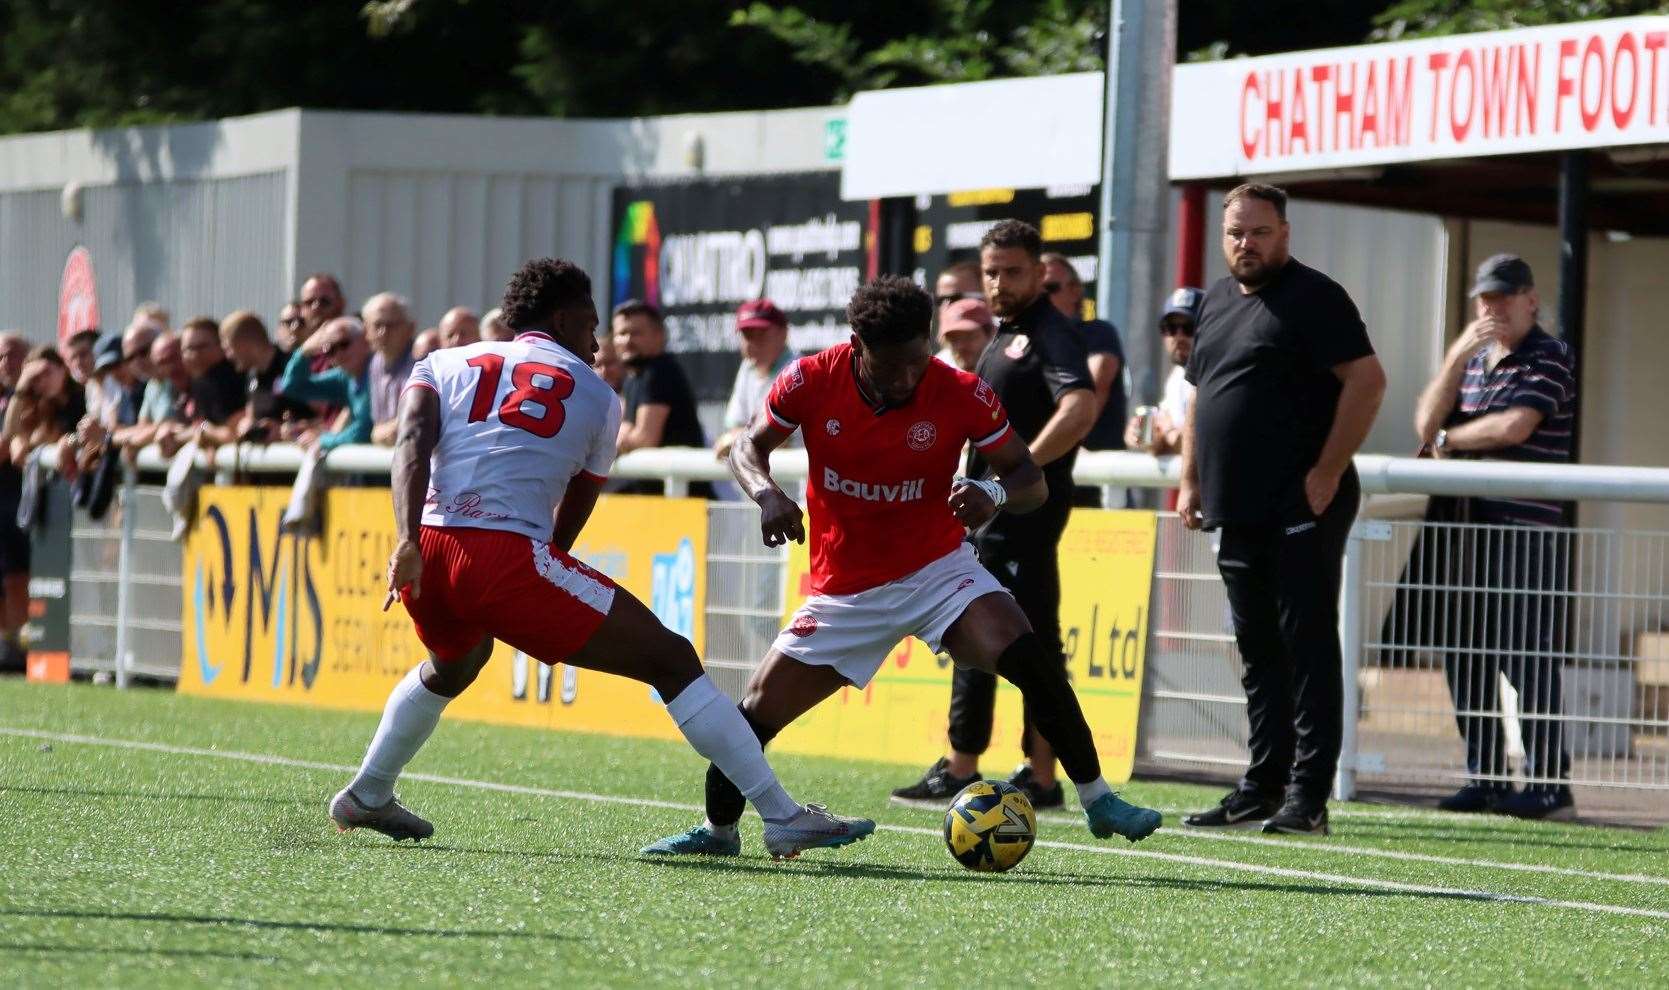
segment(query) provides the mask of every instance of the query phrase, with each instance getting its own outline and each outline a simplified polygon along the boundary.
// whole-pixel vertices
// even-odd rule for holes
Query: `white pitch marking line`
[[[1409,852],[1326,842],[1298,842],[1230,832],[1181,827],[1168,827],[1160,834],[1193,840],[1239,843],[1291,850],[1300,849],[1329,854],[1380,858],[1393,860],[1568,876],[1586,879],[1653,884],[1669,886],[1669,876],[1637,874],[1617,874],[1548,865],[1517,863]],[[1078,824],[1079,818],[1060,814],[1039,814],[1040,820],[1063,824]]]
[[[1310,881],[1318,881],[1408,893],[1435,895],[1488,902],[1511,903],[1669,920],[1669,911],[1591,902],[1547,899],[1540,897],[1392,881],[1139,849],[1038,839],[1037,846],[1152,860]],[[358,767],[272,755],[18,728],[0,727],[0,735],[40,739],[49,741],[212,758],[341,773],[355,773]],[[699,805],[535,787],[419,773],[405,773],[403,779],[523,795],[696,812],[703,810]],[[878,830],[907,834],[940,837],[940,829],[880,824]]]

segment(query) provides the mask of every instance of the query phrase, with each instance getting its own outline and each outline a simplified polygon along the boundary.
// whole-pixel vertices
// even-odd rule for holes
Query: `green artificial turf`
[[[337,834],[323,808],[348,775],[341,768],[257,763],[227,754],[257,754],[342,767],[358,763],[376,716],[183,697],[156,690],[0,683],[0,973],[8,986],[288,985],[805,986],[979,985],[1662,986],[1669,982],[1669,834],[1516,821],[1340,803],[1330,839],[1221,838],[1167,828],[1139,846],[1096,842],[1072,815],[1045,815],[1039,848],[1012,874],[966,873],[945,852],[936,812],[888,806],[886,792],[911,778],[910,768],[787,756],[775,761],[791,793],[882,822],[881,832],[859,845],[776,864],[763,853],[756,817],[743,820],[744,856],[669,862],[638,858],[640,845],[699,820],[696,812],[630,801],[700,803],[703,763],[683,745],[446,721],[410,770],[455,781],[405,780],[401,798],[436,823],[436,836],[418,848],[367,833]],[[1212,803],[1218,790],[1139,780],[1123,793],[1167,813]],[[617,802],[482,788],[471,781],[624,798]],[[67,734],[220,753],[182,753],[63,739]],[[1496,864],[1533,864],[1614,876],[1515,871]],[[1485,894],[1575,902],[1575,906],[1478,899]],[[1439,857],[1441,862],[1374,857],[1364,849]],[[1385,890],[1375,880],[1444,890]],[[1601,906],[1643,909],[1653,917],[1604,912]]]

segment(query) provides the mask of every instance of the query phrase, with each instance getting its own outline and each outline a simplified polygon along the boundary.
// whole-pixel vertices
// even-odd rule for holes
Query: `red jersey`
[[[898,579],[955,550],[966,534],[947,502],[965,441],[986,452],[1004,441],[1010,432],[1008,415],[988,382],[934,359],[907,405],[877,411],[859,391],[853,347],[847,342],[792,363],[779,374],[768,395],[766,413],[779,428],[802,429],[810,470],[807,499],[810,521],[811,592],[815,594],[852,594]]]

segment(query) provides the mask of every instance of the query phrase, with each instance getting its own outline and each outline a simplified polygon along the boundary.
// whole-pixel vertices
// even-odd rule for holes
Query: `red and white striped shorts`
[[[423,568],[420,596],[403,591],[401,597],[424,645],[441,661],[458,659],[488,635],[549,665],[564,661],[590,639],[610,610],[617,586],[611,579],[549,543],[508,531],[478,528],[423,526],[419,537]]]

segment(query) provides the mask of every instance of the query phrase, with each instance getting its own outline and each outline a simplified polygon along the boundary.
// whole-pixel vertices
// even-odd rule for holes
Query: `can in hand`
[[[1152,448],[1155,422],[1158,407],[1150,405],[1141,405],[1134,411],[1137,421],[1140,444],[1143,449]]]

